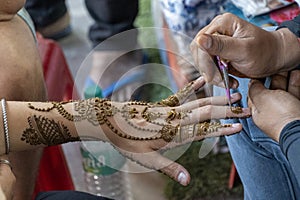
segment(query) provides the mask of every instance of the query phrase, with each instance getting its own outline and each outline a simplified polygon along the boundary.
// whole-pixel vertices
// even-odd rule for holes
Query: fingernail
[[[212,38],[210,36],[206,35],[202,35],[198,37],[197,40],[198,44],[205,49],[210,49],[212,46]]]
[[[186,174],[182,172],[180,172],[177,178],[178,182],[183,185],[187,185],[187,181],[188,182]]]
[[[240,124],[238,123],[236,123],[231,125],[233,126],[231,127],[235,128],[240,127]]]

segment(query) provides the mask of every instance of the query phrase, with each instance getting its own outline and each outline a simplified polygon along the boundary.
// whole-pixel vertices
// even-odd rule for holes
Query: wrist
[[[277,70],[277,72],[280,72],[289,71],[296,68],[300,63],[300,44],[298,39],[294,33],[292,32],[287,28],[282,28],[278,30],[273,32],[272,32],[275,37],[275,41],[277,44],[277,51],[276,55],[273,55],[276,61],[274,66]]]

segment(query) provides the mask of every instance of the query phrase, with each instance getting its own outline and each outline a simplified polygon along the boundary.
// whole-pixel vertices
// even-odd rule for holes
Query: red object
[[[232,161],[231,167],[230,174],[228,182],[228,188],[231,189],[234,187],[236,180],[238,177],[237,171],[234,163]]]
[[[282,9],[280,9],[271,13],[270,14],[270,18],[277,22],[279,24],[280,24],[285,21],[291,20],[296,17],[296,16],[300,14],[300,9],[298,5],[296,4],[294,4],[292,5]]]
[[[74,86],[74,82],[68,67],[65,57],[61,48],[55,41],[43,38],[42,36],[38,34],[38,46],[42,61],[44,72],[44,76],[46,84],[48,96],[48,101],[60,101],[74,99],[78,99],[78,94]],[[37,193],[42,191],[61,190],[74,190],[74,186],[72,180],[62,149],[60,145],[57,146],[47,147],[44,150],[42,158],[40,163],[40,167],[37,178],[35,190],[33,196],[36,196]]]
[[[171,35],[167,24],[166,23],[165,19],[163,17],[163,28],[166,30],[163,32],[163,36],[165,43],[167,51],[166,53],[167,55],[168,63],[171,68],[171,72],[176,83],[179,89],[180,88],[184,87],[188,82],[186,78],[182,75],[180,67],[178,64],[177,57],[176,53],[173,53],[174,50],[172,49],[173,45],[171,44],[175,43],[172,41],[173,39]]]

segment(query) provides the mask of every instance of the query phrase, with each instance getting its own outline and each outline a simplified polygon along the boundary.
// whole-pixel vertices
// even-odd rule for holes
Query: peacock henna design
[[[65,125],[60,122],[56,122],[55,120],[51,120],[47,118],[40,116],[33,115],[33,116],[28,117],[28,122],[30,127],[25,130],[22,135],[21,140],[32,145],[38,145],[42,144],[50,146],[55,145],[56,145],[68,142],[80,141],[80,137],[72,137],[69,130]]]

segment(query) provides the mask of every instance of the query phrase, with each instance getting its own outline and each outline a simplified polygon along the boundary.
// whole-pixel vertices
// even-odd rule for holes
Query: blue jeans
[[[238,134],[226,137],[231,154],[244,187],[244,199],[256,199],[277,200],[288,199],[300,199],[300,188],[290,166],[288,161],[282,152],[277,142],[276,142],[263,133],[254,123],[251,118],[246,119],[224,120],[227,122],[239,121],[243,126],[243,130]],[[243,96],[243,99],[239,102],[239,106],[247,107],[247,101],[248,85],[249,79],[239,79],[240,85],[236,92],[240,92]],[[214,90],[214,95],[224,95],[224,89],[215,87]]]

